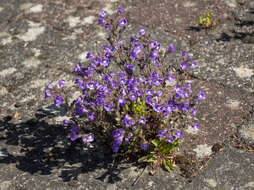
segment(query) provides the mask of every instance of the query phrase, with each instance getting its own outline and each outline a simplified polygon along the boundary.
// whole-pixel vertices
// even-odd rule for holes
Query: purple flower
[[[100,63],[100,65],[105,66],[103,67],[107,67],[108,66],[110,61],[108,60],[110,59],[102,59]]]
[[[182,70],[186,70],[188,67],[188,63],[186,62],[182,62],[180,65],[180,66]]]
[[[152,96],[153,94],[153,89],[147,89],[146,92],[147,97],[148,96]]]
[[[133,135],[133,133],[129,132],[127,136],[126,138],[125,136],[125,141],[129,142],[131,139]]]
[[[105,103],[104,105],[104,109],[108,112],[112,111],[113,107],[113,104],[109,103]]]
[[[149,147],[150,145],[148,143],[144,143],[141,145],[141,149],[146,151]]]
[[[193,68],[196,68],[197,66],[197,65],[196,61],[194,61],[189,65]]]
[[[106,30],[112,30],[112,25],[107,24],[106,23],[104,27],[105,29]]]
[[[89,113],[88,117],[90,120],[94,120],[96,116],[95,112],[91,112],[93,113]]]
[[[132,71],[134,67],[134,65],[132,64],[126,64],[126,69],[128,72],[132,72]]]
[[[122,96],[123,94],[123,96],[127,95],[127,93],[125,89],[123,87],[120,92]]]
[[[169,44],[168,53],[171,53],[175,51],[176,49],[176,47],[172,45],[170,45]]]
[[[70,136],[71,140],[72,141],[77,140],[75,139],[79,138],[79,133],[78,135],[79,131],[79,128],[75,125],[74,125],[71,130]]]
[[[158,136],[161,138],[165,137],[167,133],[167,130],[165,129],[161,130],[158,131]]]
[[[99,18],[98,20],[98,24],[101,25],[106,25],[107,23],[103,18]]]
[[[175,134],[176,138],[180,139],[181,138],[183,137],[183,134],[181,130],[177,130]]]
[[[116,80],[112,80],[110,83],[112,89],[116,89],[118,86],[118,82]]]
[[[53,89],[54,87],[52,83],[49,83],[46,88],[49,89]]]
[[[192,126],[194,130],[198,130],[199,126],[199,124],[197,123],[193,123]]]
[[[149,47],[152,49],[157,48],[155,47],[159,46],[159,44],[157,40],[151,40],[149,43]]]
[[[191,83],[185,83],[185,85],[184,85],[186,89],[190,89],[191,87]]]
[[[63,102],[64,101],[62,96],[55,96],[54,98],[54,102],[56,106],[60,106]]]
[[[149,58],[151,61],[155,61],[158,57],[158,53],[156,49],[154,49],[151,53],[149,57]]]
[[[88,111],[85,107],[78,104],[77,104],[75,108],[75,112],[77,115],[81,115],[87,113],[88,113]]]
[[[114,139],[118,139],[122,137],[123,136],[125,132],[124,129],[120,128],[113,130],[112,135]]]
[[[138,45],[136,46],[131,50],[130,54],[130,58],[135,59],[133,58],[140,59],[142,55],[142,47],[143,49],[142,45]]]
[[[175,78],[175,76],[171,73],[173,72],[169,72],[168,75],[168,81],[170,82],[174,82]]]
[[[93,58],[94,58],[94,57],[91,52],[88,52],[86,56],[86,59]]]
[[[165,111],[166,110],[168,114],[173,111],[173,106],[166,105],[168,106],[165,107]]]
[[[44,98],[46,99],[50,97],[51,96],[51,92],[47,90],[45,90],[45,94]]]
[[[103,18],[107,15],[107,12],[103,10],[101,10],[98,15],[98,17]]]
[[[161,90],[158,90],[156,93],[159,98],[163,93]]]
[[[180,93],[184,90],[182,90],[182,86],[178,85],[177,84],[174,88],[177,94],[179,91]]]
[[[128,127],[130,127],[134,125],[134,121],[132,119],[127,113],[122,121],[122,125]]]
[[[170,136],[170,134],[166,139],[167,142],[172,143],[174,140],[175,139],[174,136]]]
[[[92,90],[96,89],[97,85],[97,82],[91,81],[89,81],[86,85],[87,88],[91,90]]]
[[[142,36],[143,35],[145,34],[145,29],[140,29],[138,32],[138,34]]]
[[[83,82],[82,79],[78,78],[76,78],[74,82],[74,84],[79,84],[80,86]]]
[[[200,91],[197,95],[198,100],[205,100],[205,93],[202,91]]]
[[[126,25],[127,24],[127,20],[124,18],[123,18],[119,20],[118,25],[121,26],[121,27]]]
[[[59,87],[63,88],[65,84],[65,80],[59,80],[58,83]]]
[[[186,59],[188,54],[188,52],[184,51],[181,52],[183,58]]]
[[[153,107],[156,112],[160,113],[160,112],[164,111],[164,109],[163,105],[156,105]]]
[[[142,116],[141,116],[139,120],[139,124],[145,124],[146,122],[146,118]]]
[[[152,96],[146,96],[146,100],[145,98],[146,103],[152,106],[154,105],[154,102]]]
[[[196,108],[191,108],[190,111],[192,114],[193,115],[195,116],[197,112]]]
[[[81,63],[79,63],[74,67],[73,72],[73,73],[80,74],[81,68]]]
[[[68,120],[64,119],[63,121],[63,125],[68,125],[70,122]]]
[[[126,11],[122,8],[118,8],[118,13],[121,14],[125,12]]]
[[[151,76],[151,80],[154,85],[156,86],[160,86],[162,82],[162,80],[156,72],[152,72]]]
[[[122,143],[122,137],[121,139],[117,139],[113,141],[112,149],[114,153],[118,152],[119,148]]]
[[[123,41],[121,40],[119,41],[118,42],[117,44],[120,46],[123,46]]]
[[[187,103],[180,103],[179,105],[179,109],[183,111],[188,111],[189,107],[189,104]]]
[[[137,96],[139,96],[139,97],[143,95],[144,93],[142,89],[138,89],[136,92]]]
[[[90,133],[85,135],[82,137],[83,142],[86,143],[94,141],[94,134]]]
[[[98,106],[103,106],[105,101],[106,100],[102,97],[97,97],[96,102]]]
[[[123,107],[124,105],[125,107],[126,102],[127,101],[123,98],[121,96],[118,100],[119,105]]]

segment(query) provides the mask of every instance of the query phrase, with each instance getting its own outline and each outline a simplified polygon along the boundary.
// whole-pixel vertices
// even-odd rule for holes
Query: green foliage
[[[216,21],[212,18],[212,14],[211,12],[207,12],[205,13],[204,14],[204,18],[203,16],[199,16],[199,26],[203,29],[208,29],[216,25]]]
[[[146,108],[145,99],[144,99],[141,101],[139,97],[136,102],[135,100],[132,104],[132,112],[136,114],[138,117],[142,116],[146,116]]]
[[[139,159],[139,162],[145,162],[152,163],[152,167],[154,168],[163,165],[168,171],[173,170],[173,157],[174,151],[176,151],[179,147],[181,143],[182,143],[184,139],[178,139],[173,142],[174,143],[168,143],[165,138],[161,139],[155,139],[151,141],[152,145],[148,151],[148,154]]]

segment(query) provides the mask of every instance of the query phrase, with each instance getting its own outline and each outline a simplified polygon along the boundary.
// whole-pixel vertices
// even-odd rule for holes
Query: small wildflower
[[[164,138],[166,136],[167,132],[167,130],[165,129],[161,130],[158,131],[158,135],[160,138]]]
[[[205,93],[202,91],[200,91],[197,95],[198,100],[205,100]]]
[[[141,149],[146,151],[149,147],[150,145],[148,143],[144,143],[141,145]]]
[[[183,137],[183,134],[181,130],[177,130],[175,134],[176,138],[180,139],[181,138]]]
[[[169,53],[171,53],[175,51],[176,50],[175,46],[171,45],[169,45],[168,52]]]
[[[88,117],[90,120],[94,120],[96,116],[95,112],[91,112],[93,113],[89,113]]]
[[[193,68],[196,68],[197,66],[197,65],[196,61],[194,61],[189,65]]]
[[[145,34],[145,29],[140,29],[138,32],[138,34],[142,36],[143,35]]]
[[[174,136],[169,135],[168,137],[167,135],[166,141],[170,143],[172,143],[174,140],[175,139]]]
[[[141,116],[139,120],[139,124],[145,124],[146,122],[146,118],[142,116]]]
[[[64,101],[62,96],[55,96],[54,98],[54,102],[56,106],[60,106],[63,102]]]
[[[59,87],[62,88],[63,88],[65,84],[65,80],[59,80],[58,83]]]
[[[53,89],[54,87],[52,83],[49,83],[47,86],[48,89]]]
[[[131,101],[135,101],[137,99],[137,95],[135,93],[131,93],[129,96],[129,98]]]
[[[107,15],[107,12],[103,10],[101,10],[98,15],[98,17],[103,18]]]
[[[79,138],[79,133],[78,135],[79,131],[79,128],[75,125],[73,126],[72,127],[70,135],[71,141],[73,141]]]
[[[69,124],[70,122],[68,120],[64,119],[63,122],[63,124],[64,126]]]
[[[44,98],[46,99],[50,97],[51,97],[51,92],[49,90],[45,90],[45,94]]]
[[[126,25],[127,24],[127,20],[124,18],[120,19],[120,20],[118,24],[120,27],[121,25],[121,27]]]
[[[193,123],[192,127],[194,130],[198,130],[199,126],[199,124],[197,123]]]
[[[186,62],[182,62],[180,65],[180,66],[182,70],[186,70],[188,67],[188,63]]]
[[[118,13],[121,14],[125,12],[126,11],[122,8],[118,8]]]
[[[122,121],[122,125],[128,127],[130,127],[134,125],[134,123],[131,117],[130,117],[127,113]]]
[[[94,141],[94,134],[90,133],[85,135],[82,137],[83,142],[86,143]]]

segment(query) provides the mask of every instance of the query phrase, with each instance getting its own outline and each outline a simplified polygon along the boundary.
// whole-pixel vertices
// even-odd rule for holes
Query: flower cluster
[[[113,152],[118,152],[123,147],[130,147],[133,152],[145,151],[155,154],[167,154],[172,152],[172,145],[178,145],[183,136],[183,131],[186,126],[191,124],[194,130],[198,130],[200,124],[196,123],[191,123],[189,115],[195,116],[197,112],[197,104],[206,98],[203,91],[194,94],[191,81],[185,81],[189,74],[185,71],[189,68],[194,68],[198,65],[187,52],[181,52],[182,56],[182,61],[176,69],[173,65],[165,65],[164,61],[168,55],[176,51],[176,49],[173,45],[169,45],[167,50],[163,51],[159,42],[150,38],[144,29],[140,29],[136,35],[131,37],[128,45],[123,41],[119,39],[127,24],[124,8],[119,8],[114,20],[103,10],[98,13],[98,24],[104,26],[105,29],[110,31],[109,44],[103,46],[101,51],[96,55],[90,52],[86,53],[87,64],[79,63],[75,66],[73,73],[77,75],[74,83],[79,86],[82,93],[74,102],[74,110],[72,115],[73,119],[69,121],[64,120],[64,124],[72,126],[70,137],[72,141],[81,138],[85,144],[96,140],[96,126],[102,126],[105,137],[112,139],[111,144]],[[45,92],[45,98],[54,96],[55,105],[59,106],[64,102],[63,97],[55,89],[52,84],[49,84]],[[87,129],[81,120],[88,120],[88,122],[93,123],[94,128]],[[64,80],[59,80],[59,87],[64,89]],[[112,71],[112,64],[119,71]],[[141,73],[134,73],[138,68]],[[152,160],[157,157],[152,155]]]

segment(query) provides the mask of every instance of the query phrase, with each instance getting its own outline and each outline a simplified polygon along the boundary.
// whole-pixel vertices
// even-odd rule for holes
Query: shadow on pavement
[[[50,175],[53,169],[61,170],[60,178],[62,178],[65,182],[77,179],[79,174],[94,171],[98,169],[104,169],[107,171],[97,179],[104,181],[106,177],[109,183],[114,183],[122,179],[118,175],[120,171],[128,168],[119,166],[119,163],[123,163],[119,157],[113,157],[111,152],[100,152],[95,148],[90,148],[84,149],[84,143],[79,140],[72,142],[69,137],[70,128],[59,125],[52,125],[42,119],[46,117],[52,117],[52,115],[48,115],[41,109],[36,115],[36,117],[25,122],[21,122],[13,125],[12,118],[8,116],[0,120],[0,134],[6,134],[0,136],[0,141],[7,148],[0,150],[6,154],[2,159],[0,156],[0,163],[8,164],[15,163],[17,168],[22,171],[32,174],[38,173],[41,175]],[[13,146],[18,149],[18,155],[14,155],[12,150]],[[129,164],[138,165],[133,161],[128,161]],[[144,167],[140,163],[138,167]]]

